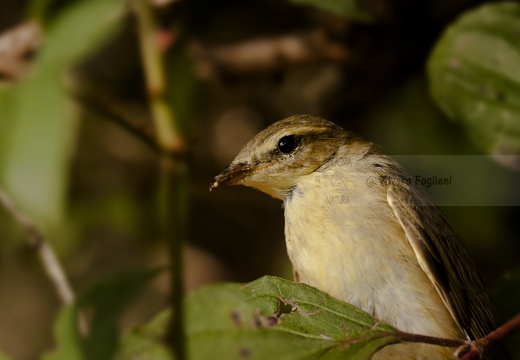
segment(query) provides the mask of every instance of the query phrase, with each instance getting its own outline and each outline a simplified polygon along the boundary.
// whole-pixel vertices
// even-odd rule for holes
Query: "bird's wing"
[[[480,277],[466,251],[461,240],[450,225],[442,211],[437,207],[418,189],[412,186],[400,185],[388,185],[387,200],[395,215],[404,229],[407,238],[413,248],[421,267],[425,272],[434,285],[451,314],[462,330],[470,340],[481,338],[495,329],[493,306]]]

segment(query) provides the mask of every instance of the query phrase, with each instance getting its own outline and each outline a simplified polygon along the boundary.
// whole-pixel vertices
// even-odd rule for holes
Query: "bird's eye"
[[[285,154],[289,154],[294,151],[294,150],[297,146],[297,140],[293,135],[289,135],[281,138],[278,143],[278,148],[281,152]]]

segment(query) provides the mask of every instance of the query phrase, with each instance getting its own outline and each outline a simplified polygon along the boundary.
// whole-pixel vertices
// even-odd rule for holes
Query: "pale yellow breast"
[[[357,306],[381,320],[403,331],[439,337],[460,338],[461,334],[429,279],[420,267],[402,229],[386,201],[386,188],[378,185],[366,189],[366,174],[347,174],[341,168],[322,173],[316,172],[307,176],[300,182],[290,198],[285,203],[285,228],[288,253],[299,281],[316,287],[337,298]],[[431,359],[436,353],[443,358],[447,353],[440,348],[428,346],[426,352]],[[421,358],[420,346],[408,346],[415,354],[410,358]],[[392,346],[384,351],[388,352],[399,347]]]

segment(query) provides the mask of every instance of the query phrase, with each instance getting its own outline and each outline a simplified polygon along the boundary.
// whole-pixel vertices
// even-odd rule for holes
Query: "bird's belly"
[[[311,198],[309,202],[293,202],[285,204],[286,236],[288,254],[294,268],[296,280],[318,288],[341,300],[345,301],[358,307],[402,331],[439,337],[460,338],[461,334],[433,285],[422,270],[404,233],[388,205],[382,204],[370,206],[352,206],[352,204],[327,204]],[[442,349],[437,347],[433,353],[429,348],[430,355]],[[441,359],[447,351],[441,350]]]

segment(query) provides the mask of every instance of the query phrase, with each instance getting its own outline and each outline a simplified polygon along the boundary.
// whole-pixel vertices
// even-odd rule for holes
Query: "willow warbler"
[[[481,280],[461,241],[440,209],[432,204],[423,192],[410,181],[402,168],[375,144],[368,142],[328,121],[317,117],[304,115],[288,118],[272,125],[255,136],[240,152],[231,164],[216,177],[210,188],[223,184],[240,184],[258,189],[284,202],[286,246],[293,267],[295,280],[316,287],[339,299],[354,305],[402,331],[438,337],[473,340],[487,335],[495,326],[492,305]],[[384,348],[375,355],[376,359],[453,359],[450,349],[438,346],[414,343],[392,345]]]

